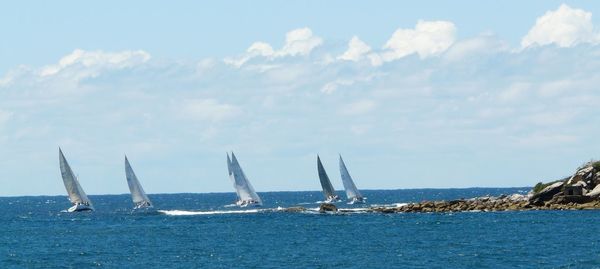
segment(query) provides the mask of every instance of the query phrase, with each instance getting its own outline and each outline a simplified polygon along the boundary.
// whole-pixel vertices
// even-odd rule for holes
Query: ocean
[[[1,197],[0,202],[0,268],[291,268],[600,268],[600,221],[600,211],[543,211],[432,213],[405,213],[389,214],[360,212],[337,214],[322,214],[312,211],[297,213],[277,212],[278,207],[302,206],[311,209],[317,208],[322,197],[321,192],[259,192],[265,204],[259,208],[240,208],[228,206],[236,199],[234,193],[180,194],[149,194],[158,212],[151,213],[132,213],[130,195],[91,195],[96,212],[62,213],[70,204],[65,196]],[[453,199],[526,192],[529,188],[471,188],[457,189],[363,190],[363,194],[368,197],[368,205],[388,205],[426,200]],[[337,202],[339,208],[361,208],[367,205],[349,205]]]

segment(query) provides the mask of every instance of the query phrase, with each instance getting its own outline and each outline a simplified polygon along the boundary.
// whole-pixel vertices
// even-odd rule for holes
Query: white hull
[[[331,196],[326,199],[325,202],[326,203],[333,203],[341,201],[342,200],[338,197],[340,196],[334,195],[336,196]]]
[[[75,205],[74,205],[67,210],[67,212],[71,212],[88,211],[92,211],[94,210],[93,207],[87,205],[81,204],[77,204]]]
[[[358,199],[359,198],[355,198],[349,199],[351,200],[347,203],[349,204],[362,204],[366,203],[366,197],[365,197]]]
[[[237,206],[242,207],[258,207],[262,206],[262,203],[255,201],[251,200],[249,201],[237,201],[236,204]]]

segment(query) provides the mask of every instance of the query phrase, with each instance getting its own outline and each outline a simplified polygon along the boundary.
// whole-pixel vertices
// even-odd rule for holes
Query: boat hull
[[[81,204],[77,204],[75,205],[74,205],[67,210],[67,212],[73,212],[88,211],[92,211],[94,210],[93,207],[87,205]]]
[[[364,197],[362,198],[355,198],[349,199],[351,200],[347,203],[350,204],[362,204],[366,203],[366,198]]]
[[[256,201],[252,201],[253,200],[249,201],[237,201],[236,204],[237,206],[242,207],[258,207],[262,206],[262,203]]]
[[[331,196],[326,199],[325,202],[326,203],[333,203],[341,201],[341,200],[338,195],[334,195],[336,196]]]

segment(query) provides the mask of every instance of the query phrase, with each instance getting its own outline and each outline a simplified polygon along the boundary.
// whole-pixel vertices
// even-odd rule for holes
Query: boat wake
[[[261,211],[258,209],[252,209],[250,210],[227,210],[205,211],[197,211],[175,210],[158,210],[158,212],[169,216],[184,216],[203,215],[207,215],[228,214],[242,214],[257,213]]]

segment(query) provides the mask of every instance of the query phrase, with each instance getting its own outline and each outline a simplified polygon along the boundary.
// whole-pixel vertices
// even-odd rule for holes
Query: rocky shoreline
[[[526,195],[520,194],[504,195],[497,197],[488,196],[469,199],[464,199],[445,201],[426,201],[411,203],[393,207],[382,206],[365,209],[366,212],[392,213],[427,212],[454,212],[477,211],[514,211],[537,210],[571,210],[600,209],[600,161],[591,161],[579,167],[572,176],[549,183],[539,183]],[[318,212],[350,212],[355,210],[339,209],[334,204],[321,204]],[[293,208],[293,212],[303,211],[303,208]]]

